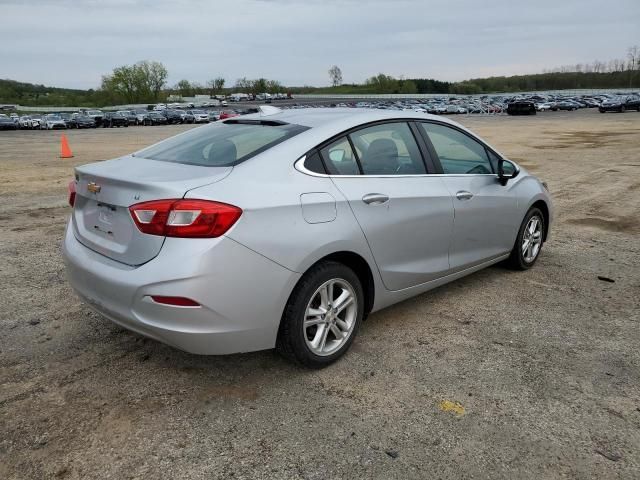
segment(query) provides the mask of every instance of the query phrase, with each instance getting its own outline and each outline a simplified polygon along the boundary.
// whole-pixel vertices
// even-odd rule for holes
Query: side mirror
[[[519,174],[520,170],[515,164],[510,161],[501,158],[498,162],[498,179],[501,185],[506,185],[509,179],[513,179]]]

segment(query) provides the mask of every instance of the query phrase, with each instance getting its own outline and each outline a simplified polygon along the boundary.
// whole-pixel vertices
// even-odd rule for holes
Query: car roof
[[[439,116],[409,111],[375,109],[361,108],[344,108],[338,107],[336,108],[293,109],[285,110],[275,113],[264,114],[258,113],[244,116],[242,118],[262,120],[276,120],[305,126],[313,128],[321,127],[333,124],[338,124],[342,125],[349,124],[353,127],[366,123],[386,120],[399,119],[431,119],[453,124],[456,123]]]

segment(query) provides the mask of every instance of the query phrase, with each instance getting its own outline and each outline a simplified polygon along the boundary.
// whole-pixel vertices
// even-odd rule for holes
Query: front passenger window
[[[428,136],[439,158],[444,174],[493,174],[493,169],[484,146],[469,136],[457,130],[440,124],[424,123],[420,123],[420,126]]]

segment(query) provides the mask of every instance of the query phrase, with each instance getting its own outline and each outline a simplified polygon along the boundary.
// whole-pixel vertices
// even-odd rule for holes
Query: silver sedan
[[[327,366],[347,351],[366,315],[504,260],[517,269],[528,269],[535,263],[548,236],[554,214],[547,186],[462,126],[442,118],[419,113],[356,109],[281,110],[265,105],[258,114],[237,117],[189,131],[122,158],[77,167],[68,191],[73,211],[65,235],[63,250],[70,283],[89,305],[120,326],[196,354],[226,354],[275,348],[287,357],[309,367]]]

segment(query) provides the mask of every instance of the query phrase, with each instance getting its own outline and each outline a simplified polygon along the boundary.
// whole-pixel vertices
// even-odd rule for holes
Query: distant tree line
[[[167,86],[168,71],[162,63],[154,61],[144,61],[115,68],[110,74],[103,76],[100,88],[86,90],[55,88],[10,80],[0,80],[0,103],[17,104],[32,106],[98,106],[124,104],[153,103],[166,100],[170,95],[189,97],[196,95],[216,95],[236,92],[252,94],[289,92],[295,93],[358,94],[420,94],[424,93],[443,94],[475,94],[542,90],[640,88],[640,48],[635,46],[629,48],[625,59],[618,59],[566,66],[549,69],[540,74],[478,78],[455,83],[423,78],[404,79],[381,73],[366,79],[362,84],[344,84],[341,68],[334,64],[328,71],[331,85],[326,87],[286,87],[277,81],[264,78],[252,79],[240,78],[231,86],[227,86],[223,75],[213,78],[204,85],[184,79],[171,87]]]

